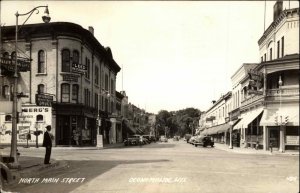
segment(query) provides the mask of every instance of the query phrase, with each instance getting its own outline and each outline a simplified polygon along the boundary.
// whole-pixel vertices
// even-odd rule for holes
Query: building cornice
[[[84,43],[91,47],[91,50],[95,50],[96,53],[104,57],[104,58],[109,64],[112,70],[116,73],[120,71],[121,69],[117,63],[116,63],[112,57],[111,51],[106,48],[104,48],[91,32],[86,29],[82,28],[80,25],[68,22],[54,22],[50,23],[45,23],[33,24],[23,25],[19,32],[19,39],[25,39],[27,42],[34,38],[49,37],[55,40],[59,36],[66,36],[74,38],[79,39]],[[15,40],[15,26],[3,26],[2,29],[2,41],[9,40]]]
[[[288,14],[297,13],[299,14],[299,8],[292,8],[294,9],[290,9],[282,11],[282,12],[276,20],[272,22],[268,28],[264,31],[264,33],[258,41],[258,43],[260,46],[265,39],[266,41],[266,39],[271,32],[286,18]]]

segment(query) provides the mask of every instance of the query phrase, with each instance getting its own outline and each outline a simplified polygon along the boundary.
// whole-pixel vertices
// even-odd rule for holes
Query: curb
[[[276,152],[270,153],[272,152],[268,151],[257,150],[257,152],[253,151],[254,152],[245,150],[241,149],[243,150],[230,149],[228,147],[228,149],[221,147],[219,147],[215,145],[214,147],[217,149],[233,153],[246,154],[264,155],[268,155],[272,156],[272,155],[289,156],[299,156],[299,152],[288,152],[282,153]]]

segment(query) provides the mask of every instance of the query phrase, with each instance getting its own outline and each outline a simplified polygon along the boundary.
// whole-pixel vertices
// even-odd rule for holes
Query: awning
[[[264,109],[263,108],[259,108],[259,109],[254,110],[242,115],[242,117],[241,121],[236,124],[233,128],[233,130],[235,130],[243,128],[247,128],[250,123],[258,116],[262,113]]]
[[[227,123],[224,124],[215,126],[207,129],[208,136],[209,135],[220,133],[226,132],[230,127],[231,126]]]
[[[282,110],[276,109],[265,109],[265,111],[260,122],[260,126],[277,126],[281,120],[284,124],[287,116],[287,121],[286,125],[289,126],[299,126],[299,106],[289,106],[291,107],[285,107],[280,109]],[[276,118],[274,117],[277,117],[277,125],[276,124],[275,120]],[[279,117],[281,116],[282,118]]]

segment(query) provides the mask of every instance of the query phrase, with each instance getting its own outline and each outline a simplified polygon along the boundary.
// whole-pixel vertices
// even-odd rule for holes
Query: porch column
[[[230,125],[230,135],[229,133],[230,137],[229,141],[230,139],[229,144],[229,148],[232,149],[233,149],[232,140],[232,133],[233,127],[234,126]]]
[[[224,143],[227,144],[227,131],[225,131],[224,136]]]
[[[283,152],[281,153],[285,152],[285,146],[284,135],[285,131],[284,133],[285,129],[285,127],[286,126],[282,125],[280,127],[280,139],[279,152]]]
[[[263,126],[263,149],[265,152],[268,148],[268,136],[267,131],[268,133],[267,128],[266,126]]]

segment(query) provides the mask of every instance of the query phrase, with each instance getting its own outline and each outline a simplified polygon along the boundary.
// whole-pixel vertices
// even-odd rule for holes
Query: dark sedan
[[[198,145],[202,145],[204,147],[210,146],[212,147],[214,146],[214,142],[212,141],[210,137],[204,136],[199,136],[194,139],[194,143],[193,143],[195,146],[196,148]]]

